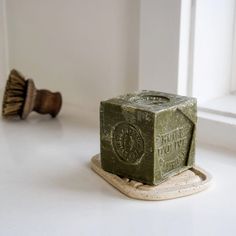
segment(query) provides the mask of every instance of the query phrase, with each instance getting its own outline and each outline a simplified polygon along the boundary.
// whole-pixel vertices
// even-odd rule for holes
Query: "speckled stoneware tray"
[[[171,177],[164,182],[156,186],[147,185],[136,181],[131,180],[127,178],[122,178],[118,176],[105,171],[101,168],[100,155],[98,154],[91,159],[91,168],[99,175],[103,178],[109,183],[121,192],[131,198],[142,200],[165,200],[177,198],[186,196],[194,194],[202,191],[208,188],[210,184],[212,179],[211,175],[202,169],[196,166],[193,168],[175,176]]]

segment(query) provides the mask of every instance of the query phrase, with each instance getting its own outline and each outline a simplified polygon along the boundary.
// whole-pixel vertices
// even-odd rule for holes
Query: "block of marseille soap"
[[[195,136],[197,116],[197,103],[195,98],[188,97],[153,91],[143,91],[129,94],[128,94],[100,102],[100,132],[101,160],[102,168],[108,172],[144,183],[152,185],[156,185],[168,178],[192,167],[194,163],[195,149]]]

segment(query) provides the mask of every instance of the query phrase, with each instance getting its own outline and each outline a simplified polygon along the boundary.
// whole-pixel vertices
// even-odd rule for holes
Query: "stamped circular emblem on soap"
[[[144,153],[144,140],[142,136],[141,131],[136,127],[135,126],[125,122],[121,122],[115,126],[112,137],[112,145],[115,152],[119,158],[121,160],[129,164],[138,164],[141,159]]]

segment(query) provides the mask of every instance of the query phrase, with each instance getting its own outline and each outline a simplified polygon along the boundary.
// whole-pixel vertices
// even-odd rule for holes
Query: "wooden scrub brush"
[[[41,114],[49,114],[53,117],[56,117],[59,112],[61,108],[62,102],[62,95],[58,92],[53,93],[47,90],[37,90],[34,83],[32,79],[25,79],[23,75],[16,70],[14,68],[10,73],[7,82],[3,99],[2,110],[2,116],[7,118],[10,117],[14,117],[18,116],[22,119],[26,119],[31,111],[35,111]]]

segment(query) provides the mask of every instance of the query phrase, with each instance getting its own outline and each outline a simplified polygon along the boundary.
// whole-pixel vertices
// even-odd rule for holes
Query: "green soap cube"
[[[197,117],[197,102],[195,98],[188,97],[153,91],[142,91],[114,98],[101,102],[100,107],[100,134],[101,156],[101,163],[104,170],[120,176],[125,177],[141,182],[152,185],[156,185],[162,182],[169,177],[190,168],[194,165],[195,147],[195,136]]]

